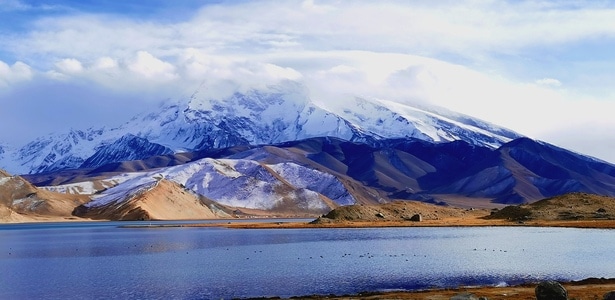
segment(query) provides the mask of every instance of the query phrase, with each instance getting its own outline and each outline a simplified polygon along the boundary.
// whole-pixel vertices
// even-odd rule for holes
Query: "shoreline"
[[[241,222],[232,222],[238,220],[219,220],[221,222],[203,223],[145,225],[126,225],[121,227],[138,228],[177,227],[221,227],[233,229],[312,229],[343,228],[393,228],[406,227],[410,228],[431,227],[542,227],[567,228],[594,229],[615,229],[615,220],[571,220],[567,221],[557,220],[553,221],[549,220],[543,220],[527,221],[522,223],[506,220],[473,219],[461,218],[459,219],[431,220],[419,222],[405,221],[355,221],[324,223],[316,224],[300,222],[276,222],[275,219],[268,219],[272,222],[250,222],[250,220],[241,219]]]
[[[448,300],[452,297],[464,293],[472,294],[478,297],[485,297],[491,300],[504,299],[535,299],[535,287],[538,285],[539,281],[506,286],[464,286],[453,288],[439,288],[410,291],[398,290],[400,291],[366,291],[355,294],[343,295],[312,295],[294,296],[287,299],[324,299],[343,300],[362,299],[366,300],[385,299],[418,299],[441,300]],[[564,282],[558,281],[567,290],[569,299],[602,299],[603,295],[611,291],[615,291],[615,278],[588,278],[580,280]],[[278,297],[265,297],[263,298],[245,298],[248,299],[285,299]]]
[[[497,227],[501,226],[510,227],[546,227],[569,228],[604,229],[615,229],[615,220],[603,219],[557,220],[527,220],[522,222],[502,219],[487,219],[484,214],[479,216],[447,217],[435,220],[411,221],[389,220],[367,221],[337,221],[322,223],[315,223],[308,222],[312,218],[246,218],[202,219],[159,220],[127,221],[97,220],[86,218],[49,218],[33,219],[23,222],[4,222],[0,225],[23,224],[52,223],[125,222],[121,227],[140,228],[173,227],[221,227],[233,229],[297,229],[362,228],[431,227]],[[153,224],[143,225],[129,224],[133,222],[164,222],[168,224]],[[286,221],[290,219],[303,219],[307,222]]]

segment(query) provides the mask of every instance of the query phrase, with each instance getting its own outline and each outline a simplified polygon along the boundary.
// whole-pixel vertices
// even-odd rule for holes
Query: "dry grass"
[[[535,284],[525,284],[523,285],[508,287],[463,287],[452,289],[439,289],[411,292],[364,293],[356,295],[338,296],[323,296],[297,297],[297,299],[331,299],[340,300],[363,299],[369,300],[382,299],[396,299],[447,300],[460,293],[466,292],[471,293],[479,297],[486,297],[491,300],[507,299],[524,300],[535,300]],[[586,299],[602,299],[603,295],[610,291],[615,290],[615,280],[611,279],[605,280],[590,280],[577,283],[562,283],[568,292],[569,299],[585,300]]]

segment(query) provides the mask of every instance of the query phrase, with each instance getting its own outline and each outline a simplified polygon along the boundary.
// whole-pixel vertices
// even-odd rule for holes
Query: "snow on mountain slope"
[[[312,169],[307,168],[293,163],[280,163],[278,164],[268,165],[271,169],[277,173],[288,182],[294,186],[299,188],[303,188],[317,192],[326,196],[340,205],[351,205],[356,203],[356,201],[340,181],[335,176]]]
[[[153,188],[156,184],[158,180],[150,174],[146,174],[146,176],[141,176],[133,178],[112,188],[106,190],[100,194],[93,196],[93,201],[84,204],[85,207],[92,208],[113,205],[119,206],[125,201],[130,199],[139,194]]]
[[[57,170],[76,168],[80,167],[86,159],[92,156],[98,149],[102,148],[120,138],[122,134],[121,129],[103,129],[71,130],[65,134],[57,134],[40,137],[35,140],[28,143],[22,147],[18,148],[6,153],[3,160],[0,161],[0,165],[14,173],[23,174],[28,173],[32,174]]]
[[[335,106],[329,108],[338,115],[354,124],[360,124],[365,132],[384,138],[415,138],[432,142],[445,142],[457,140],[463,140],[475,145],[486,146],[490,148],[495,148],[520,136],[513,132],[482,121],[441,109],[433,108],[432,109],[416,107],[381,99],[373,99],[354,97],[354,99],[348,99],[345,107]]]
[[[93,196],[93,201],[83,206],[91,208],[114,205],[121,205],[125,201],[154,187],[157,181],[163,178],[181,185],[198,194],[224,205],[243,208],[270,210],[278,210],[282,209],[306,211],[314,213],[321,213],[329,211],[332,207],[323,197],[329,198],[337,205],[346,205],[356,203],[353,198],[338,179],[331,175],[291,163],[268,165],[263,165],[252,160],[236,159],[216,159],[206,158],[194,162],[149,172],[137,173],[129,173],[123,176],[124,181]],[[80,183],[62,186],[60,190],[69,190],[77,186],[85,188],[88,183]]]
[[[130,168],[119,167],[124,175],[109,177],[105,174],[118,174],[111,168],[106,168],[100,173],[87,169],[59,172],[69,180],[109,180],[109,188],[95,195],[92,205],[101,200],[104,206],[123,205],[124,201],[149,190],[154,182],[165,179],[220,204],[237,207],[266,210],[270,212],[318,213],[339,205],[380,203],[404,199],[472,206],[475,202],[488,207],[497,203],[519,203],[535,201],[549,196],[572,192],[583,192],[615,196],[615,166],[573,153],[545,143],[524,138],[516,139],[496,149],[470,144],[464,141],[433,143],[415,139],[401,139],[381,140],[376,147],[329,137],[322,137],[270,145],[230,148],[222,154],[200,156],[193,152],[194,158],[169,167],[163,158],[161,165],[152,165],[138,172]],[[94,187],[84,182],[50,188],[59,191],[92,188],[101,191],[103,187]],[[191,155],[183,153],[176,156]]]
[[[231,210],[221,205],[214,203],[210,200],[199,196],[187,190],[176,183],[162,179],[156,180],[153,185],[143,189],[129,196],[119,203],[112,202],[105,205],[95,207],[82,205],[75,208],[73,212],[75,216],[83,217],[92,219],[113,220],[183,220],[231,218]]]
[[[67,194],[86,195],[91,195],[107,189],[111,188],[131,179],[141,176],[142,174],[135,172],[131,173],[125,173],[118,175],[109,177],[104,179],[72,183],[59,185],[47,186],[43,186],[39,188],[54,192]]]
[[[168,154],[172,154],[173,150],[158,144],[149,142],[147,139],[138,137],[131,134],[127,134],[106,147],[102,147],[94,154],[82,163],[80,167],[89,168],[98,167],[110,162],[114,162],[134,160],[144,159],[152,156]]]
[[[286,81],[260,90],[252,90],[245,93],[236,93],[225,99],[212,99],[205,88],[197,90],[190,98],[179,101],[169,101],[138,116],[118,127],[82,130],[72,130],[67,133],[51,135],[39,138],[21,147],[15,148],[3,147],[0,154],[0,166],[16,174],[30,174],[82,167],[92,167],[130,159],[141,159],[151,155],[244,145],[269,144],[321,136],[332,136],[351,141],[371,143],[386,138],[417,138],[433,142],[464,140],[475,145],[484,145],[494,148],[520,135],[467,116],[450,113],[441,114],[435,109],[430,111],[389,101],[354,97],[347,99],[326,99],[337,105],[318,105],[311,101],[307,88],[296,82]]]

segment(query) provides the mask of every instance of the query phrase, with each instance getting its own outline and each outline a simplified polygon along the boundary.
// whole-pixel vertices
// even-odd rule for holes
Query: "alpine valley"
[[[417,200],[436,204],[466,207],[497,207],[506,204],[520,204],[570,192],[581,192],[615,196],[615,165],[521,136],[514,132],[474,118],[424,104],[410,105],[370,97],[348,96],[341,99],[311,99],[310,91],[298,82],[286,81],[263,89],[237,93],[223,99],[212,99],[204,86],[187,99],[166,102],[116,128],[92,128],[45,136],[18,147],[0,144],[0,167],[17,176],[0,173],[0,195],[5,195],[0,203],[0,221],[20,221],[24,215],[44,216],[50,212],[94,219],[196,219],[253,216],[315,216],[344,205],[385,203],[400,200]]]

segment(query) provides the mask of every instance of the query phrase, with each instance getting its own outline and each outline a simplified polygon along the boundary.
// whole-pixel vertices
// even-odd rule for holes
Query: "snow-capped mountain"
[[[9,147],[0,163],[4,169],[16,174],[37,173],[53,170],[57,170],[75,168],[79,167],[86,159],[90,157],[100,148],[112,143],[113,135],[116,131],[111,131],[103,128],[96,130],[92,129],[84,130],[71,130],[67,133],[43,136],[36,139],[19,148],[11,149]]]
[[[225,154],[200,156],[196,155],[189,161],[170,166],[160,158],[161,165],[152,165],[138,171],[114,171],[110,163],[99,173],[86,169],[57,173],[56,179],[65,176],[65,184],[41,187],[46,190],[90,196],[93,200],[81,206],[80,212],[85,216],[104,209],[109,213],[156,187],[161,180],[170,182],[188,192],[233,210],[238,209],[258,210],[276,214],[321,214],[335,207],[353,204],[373,204],[401,200],[417,200],[439,204],[489,207],[530,202],[571,192],[581,192],[615,196],[615,166],[544,143],[526,138],[520,138],[507,143],[496,149],[473,145],[463,141],[435,143],[414,139],[391,139],[379,141],[379,147],[327,137],[321,137],[270,145],[251,147],[233,147],[238,151],[229,151]],[[35,182],[46,175],[27,175],[26,179]],[[124,164],[149,165],[144,161],[132,161]],[[164,155],[157,158],[188,155],[184,153],[175,155]]]
[[[306,87],[296,82],[287,81],[261,90],[253,90],[243,93],[236,93],[224,99],[212,99],[205,88],[198,89],[189,99],[168,102],[136,117],[119,127],[81,130],[71,130],[67,133],[51,135],[39,138],[23,146],[12,148],[4,147],[0,149],[0,167],[17,174],[30,174],[83,167],[94,167],[109,163],[174,152],[192,151],[241,145],[269,144],[321,136],[330,136],[352,141],[373,144],[380,140],[388,138],[417,138],[432,142],[463,140],[476,145],[494,148],[520,136],[513,132],[473,118],[436,108],[410,106],[380,99],[361,97],[326,100],[336,105],[317,105],[310,98],[310,94]]]
[[[293,163],[266,164],[244,159],[214,159],[206,158],[194,162],[153,171],[124,174],[110,180],[115,181],[117,185],[99,190],[92,190],[91,181],[45,188],[49,190],[61,192],[70,190],[85,194],[93,194],[92,201],[84,205],[84,210],[107,206],[118,206],[144,191],[152,188],[159,181],[163,179],[180,185],[198,195],[203,196],[225,206],[253,209],[270,210],[293,210],[302,212],[325,213],[336,206],[353,204],[357,202],[339,179],[333,175]],[[84,188],[76,189],[77,185]]]

